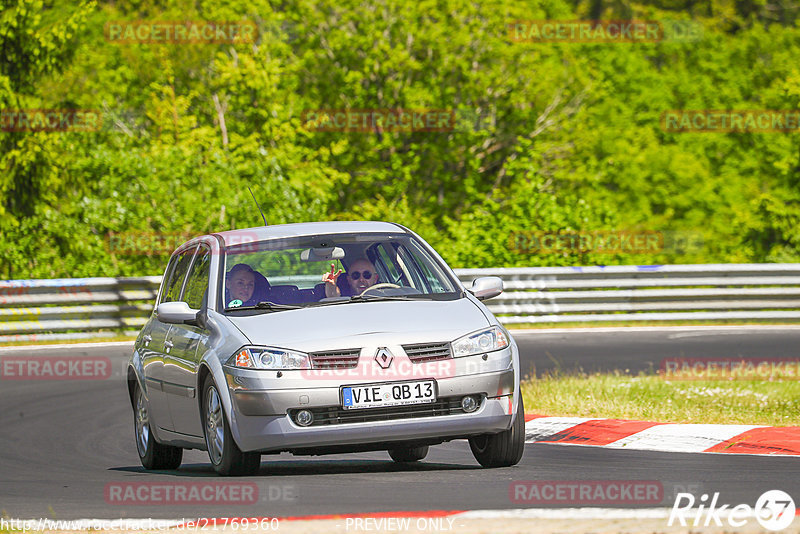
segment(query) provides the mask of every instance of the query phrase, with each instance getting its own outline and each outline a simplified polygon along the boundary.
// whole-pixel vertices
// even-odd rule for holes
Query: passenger
[[[331,264],[331,272],[326,272],[323,276],[323,281],[325,284],[326,297],[349,296],[359,295],[365,290],[378,282],[378,275],[372,263],[368,259],[361,258],[353,262],[345,275],[348,284],[338,284],[338,278],[344,272],[340,269],[335,273],[335,264]]]
[[[225,284],[225,303],[226,307],[231,307],[252,306],[257,303],[252,299],[255,288],[256,273],[249,265],[241,263],[234,266],[227,274]]]

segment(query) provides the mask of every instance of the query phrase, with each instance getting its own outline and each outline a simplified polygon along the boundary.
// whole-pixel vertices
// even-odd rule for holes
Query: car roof
[[[295,223],[265,226],[220,232],[212,234],[221,237],[226,244],[258,241],[277,238],[296,237],[330,234],[363,233],[395,233],[402,234],[409,233],[406,229],[394,223],[374,221],[330,221],[322,222]]]

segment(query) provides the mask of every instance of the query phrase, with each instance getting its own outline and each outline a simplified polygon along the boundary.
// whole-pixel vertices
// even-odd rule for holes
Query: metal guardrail
[[[800,319],[800,264],[698,264],[687,265],[471,269],[456,270],[457,275],[467,287],[478,276],[500,276],[504,282],[504,293],[486,303],[504,324],[623,321],[750,320],[754,319],[787,320]]]
[[[145,322],[153,308],[162,276],[149,277],[12,280],[0,281],[0,342],[71,339],[87,339],[95,337],[108,337],[111,332],[126,335],[134,335]]]
[[[456,273],[467,288],[473,279],[482,276],[500,276],[504,282],[504,293],[486,303],[504,324],[629,321],[743,320],[800,320],[800,264],[703,264],[695,265],[457,269]],[[0,281],[0,342],[45,339],[75,339],[108,336],[110,331],[132,334],[145,322],[156,298],[161,276],[128,278],[97,278]]]

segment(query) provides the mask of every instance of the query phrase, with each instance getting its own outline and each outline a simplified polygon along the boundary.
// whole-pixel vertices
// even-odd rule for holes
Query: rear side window
[[[205,295],[208,288],[211,258],[209,250],[203,247],[199,250],[188,276],[185,287],[183,300],[193,309],[200,309],[203,307]]]
[[[180,254],[174,258],[167,275],[166,284],[163,289],[161,302],[171,302],[178,301],[180,297],[180,292],[193,255],[196,249],[192,248]]]

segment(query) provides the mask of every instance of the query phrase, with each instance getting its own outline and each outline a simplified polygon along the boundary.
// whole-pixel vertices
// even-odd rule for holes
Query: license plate
[[[428,403],[436,401],[436,390],[434,381],[397,382],[359,386],[346,386],[342,388],[343,409],[349,409],[392,406]]]

